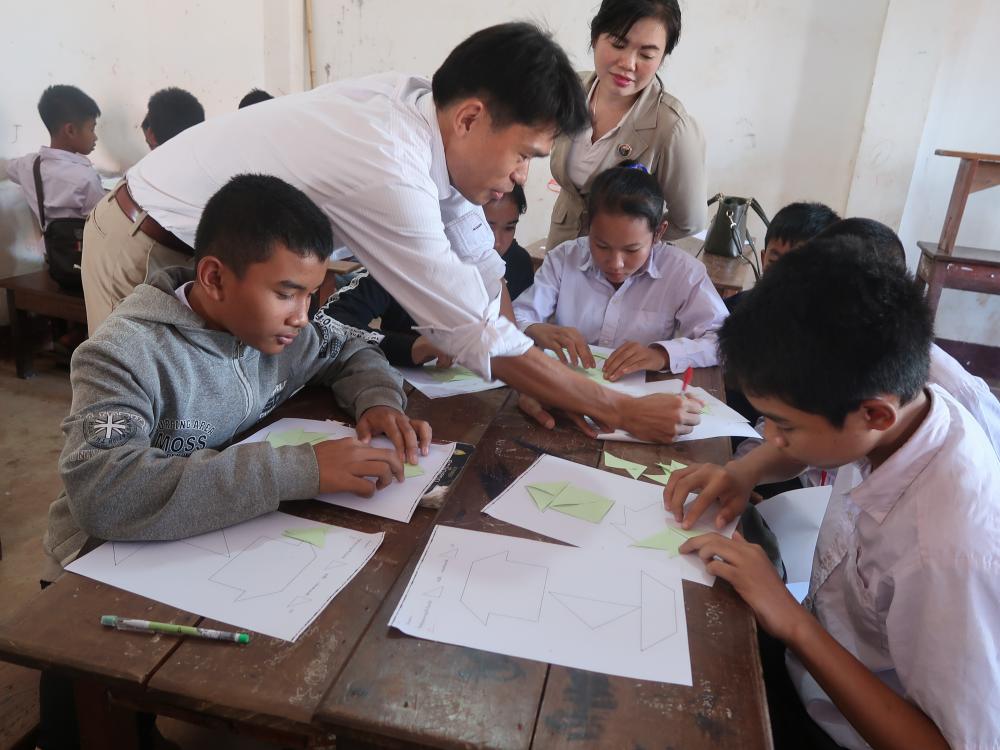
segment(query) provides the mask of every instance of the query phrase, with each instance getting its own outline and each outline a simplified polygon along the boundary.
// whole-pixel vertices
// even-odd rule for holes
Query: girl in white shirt
[[[540,347],[550,349],[570,365],[597,366],[588,345],[598,345],[616,350],[604,362],[603,375],[611,381],[640,370],[683,372],[690,366],[703,367],[717,365],[716,332],[728,314],[702,263],[675,246],[660,241],[667,226],[666,209],[658,182],[639,164],[628,162],[602,172],[594,181],[588,200],[590,235],[566,242],[549,251],[531,286],[513,303],[517,325]]]

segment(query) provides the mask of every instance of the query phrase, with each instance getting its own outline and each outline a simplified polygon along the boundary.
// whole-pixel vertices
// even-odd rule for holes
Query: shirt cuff
[[[697,339],[679,339],[652,342],[667,351],[669,358],[669,372],[676,374],[685,372],[688,367],[710,367],[718,364],[717,340],[715,334],[710,332]]]

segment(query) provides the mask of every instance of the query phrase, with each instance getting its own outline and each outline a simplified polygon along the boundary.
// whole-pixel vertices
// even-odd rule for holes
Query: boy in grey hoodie
[[[349,491],[366,497],[403,475],[402,460],[415,463],[418,451],[426,454],[431,434],[428,424],[405,417],[401,378],[378,349],[347,326],[320,332],[308,322],[309,300],[323,280],[333,244],[329,221],[304,193],[275,177],[241,174],[223,186],[207,204],[195,238],[197,269],[169,268],[137,288],[72,356],[72,411],[63,424],[66,440],[59,466],[65,489],[51,506],[44,546],[53,564],[43,577],[53,581],[63,566],[74,559],[89,538],[132,541],[180,539],[228,526],[276,509],[281,501],[312,497],[321,492]],[[265,442],[225,447],[234,436],[248,429],[306,384],[329,385],[339,405],[356,417],[359,438],[276,448]],[[376,433],[389,436],[397,450],[380,450],[366,444]]]

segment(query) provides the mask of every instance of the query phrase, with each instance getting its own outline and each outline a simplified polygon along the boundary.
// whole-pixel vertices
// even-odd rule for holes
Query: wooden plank
[[[30,739],[37,728],[39,720],[39,706],[38,697],[39,671],[0,662],[0,748],[13,748]]]
[[[918,246],[921,250],[921,259],[926,258],[933,262],[972,263],[1000,267],[1000,249],[981,248],[956,245],[950,254],[941,253],[938,248],[938,244],[933,242],[918,241]]]
[[[996,162],[1000,163],[1000,154],[992,154],[980,152],[971,152],[942,149],[936,149],[934,154],[938,155],[989,162]]]
[[[100,623],[100,616],[110,614],[187,625],[194,625],[200,618],[189,613],[71,573],[67,573],[43,591],[0,627],[0,659],[38,669],[50,668],[73,677],[85,676],[98,677],[106,682],[132,687],[141,686],[178,645],[179,638],[160,634],[132,633],[105,628]]]

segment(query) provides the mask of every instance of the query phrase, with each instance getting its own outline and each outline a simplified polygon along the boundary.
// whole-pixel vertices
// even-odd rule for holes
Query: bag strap
[[[41,155],[36,157],[33,166],[33,170],[39,217],[42,231],[44,232],[46,224],[44,208],[44,196],[43,185],[41,177],[40,168]]]

